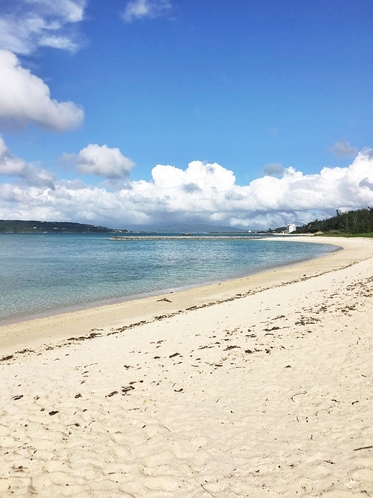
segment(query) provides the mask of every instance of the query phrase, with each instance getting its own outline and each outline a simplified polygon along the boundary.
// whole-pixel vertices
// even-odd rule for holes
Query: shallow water
[[[125,240],[111,240],[107,234],[63,234],[2,234],[0,238],[0,323],[41,314],[52,314],[68,309],[127,299],[205,284],[251,274],[270,268],[320,256],[336,250],[334,246],[324,244],[302,243],[290,244],[281,240],[272,241],[251,237],[213,237],[209,236],[191,237],[180,236],[168,237],[131,237]]]

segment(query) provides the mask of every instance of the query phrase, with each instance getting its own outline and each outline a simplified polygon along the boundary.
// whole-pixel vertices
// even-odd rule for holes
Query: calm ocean
[[[60,235],[54,234],[2,234],[0,238],[0,324],[42,314],[52,314],[67,310],[186,288],[251,274],[270,268],[320,256],[336,250],[335,246],[307,243],[289,243],[281,241],[270,241],[249,236],[239,238],[202,236],[198,237],[138,237],[123,241],[110,240],[111,235],[93,234]]]

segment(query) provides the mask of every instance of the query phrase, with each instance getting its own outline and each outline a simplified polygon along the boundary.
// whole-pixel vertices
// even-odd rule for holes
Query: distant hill
[[[373,208],[368,207],[362,209],[354,210],[343,213],[337,210],[335,216],[325,220],[316,220],[297,228],[296,233],[311,233],[322,232],[326,234],[345,235],[373,234]]]
[[[0,233],[124,233],[129,230],[123,229],[113,229],[105,227],[92,225],[69,222],[56,222],[15,220],[0,220]]]

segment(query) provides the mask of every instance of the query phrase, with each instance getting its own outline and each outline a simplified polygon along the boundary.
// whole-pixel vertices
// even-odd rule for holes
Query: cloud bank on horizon
[[[158,165],[152,168],[152,181],[135,181],[128,178],[134,163],[117,149],[91,144],[77,154],[63,157],[65,161],[70,161],[79,172],[122,181],[118,184],[93,186],[78,180],[59,180],[46,171],[13,156],[1,138],[0,143],[0,175],[13,177],[16,181],[0,185],[0,218],[10,219],[75,220],[91,223],[97,223],[124,228],[128,225],[158,225],[180,223],[205,223],[249,229],[256,229],[283,226],[289,223],[304,224],[313,219],[335,215],[335,209],[352,209],[373,204],[373,149],[367,149],[360,152],[350,166],[343,168],[323,168],[319,174],[305,175],[291,167],[283,169],[281,177],[268,175],[254,180],[245,186],[237,185],[234,173],[218,164],[192,161],[185,170],[169,165]]]
[[[44,50],[58,50],[74,56],[85,42],[79,26],[89,17],[86,12],[93,0],[15,0],[11,3],[0,1],[0,133],[0,219],[34,219],[52,221],[76,221],[124,228],[133,225],[149,226],[171,224],[213,224],[248,229],[268,229],[293,223],[302,225],[316,218],[320,219],[333,215],[336,210],[354,209],[373,205],[373,149],[366,147],[360,149],[341,137],[328,146],[329,153],[342,160],[348,160],[349,164],[341,166],[321,166],[317,172],[302,172],[300,168],[284,165],[280,162],[269,162],[261,166],[262,175],[245,182],[237,180],[237,176],[227,164],[190,158],[181,167],[168,164],[157,164],[150,169],[147,180],[131,178],[142,167],[118,148],[89,139],[76,150],[66,150],[57,157],[53,166],[43,159],[32,162],[21,157],[7,141],[14,141],[14,133],[27,134],[31,128],[38,134],[57,132],[55,140],[64,133],[76,131],[88,126],[85,105],[69,100],[61,100],[53,97],[53,90],[44,79],[27,66],[32,57]],[[156,22],[161,18],[167,19],[174,10],[170,0],[133,0],[126,2],[117,2],[116,16],[125,27],[145,20]]]

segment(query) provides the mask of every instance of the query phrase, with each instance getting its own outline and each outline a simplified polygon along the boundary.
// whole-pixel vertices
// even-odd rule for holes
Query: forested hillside
[[[118,230],[105,227],[92,225],[69,222],[57,222],[14,220],[0,220],[0,233],[119,233],[125,232],[128,230]]]
[[[341,213],[338,209],[335,216],[325,220],[316,220],[307,224],[297,228],[296,233],[312,233],[321,232],[325,233],[358,234],[369,234],[373,233],[373,208],[366,208],[350,211],[343,213]]]

